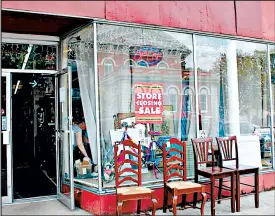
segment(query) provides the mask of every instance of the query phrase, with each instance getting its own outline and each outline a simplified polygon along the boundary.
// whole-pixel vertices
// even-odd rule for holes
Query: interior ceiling
[[[21,12],[8,11],[2,10],[1,18],[2,22],[2,32],[17,33],[31,34],[35,34],[55,36],[61,36],[74,29],[82,25],[87,24],[90,20],[78,18],[67,17],[47,15],[38,14]]]

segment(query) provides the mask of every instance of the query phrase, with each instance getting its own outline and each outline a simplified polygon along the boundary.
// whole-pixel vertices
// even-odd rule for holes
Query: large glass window
[[[271,145],[270,124],[270,109],[268,77],[267,64],[267,45],[248,42],[237,41],[236,43],[238,78],[238,86],[240,129],[240,135],[248,135],[255,134],[259,136],[260,142],[260,152],[262,165],[262,169],[270,168],[271,164],[270,143]]]
[[[239,158],[241,164],[260,166],[263,170],[271,167],[270,105],[267,66],[267,46],[263,44],[196,35],[196,45],[197,90],[195,84],[193,62],[193,45],[192,35],[172,32],[111,25],[97,25],[97,53],[99,114],[101,158],[102,164],[98,164],[96,141],[96,135],[95,102],[96,98],[94,85],[93,30],[91,26],[64,40],[63,45],[63,68],[71,65],[73,74],[73,111],[77,120],[84,119],[87,126],[87,134],[90,139],[90,156],[94,164],[91,175],[80,180],[77,176],[75,181],[88,185],[96,186],[98,182],[97,175],[97,170],[102,169],[103,188],[111,188],[115,186],[114,163],[114,143],[130,137],[142,146],[142,168],[143,184],[162,183],[162,145],[172,137],[176,137],[183,141],[187,141],[187,176],[192,179],[194,175],[194,164],[191,138],[196,137],[196,130],[203,136],[212,137],[215,145],[215,137],[222,136],[237,135],[239,144]],[[273,99],[275,94],[275,45],[270,47],[271,72]],[[196,105],[195,91],[198,95],[198,102]],[[199,113],[195,113],[197,104]],[[195,122],[198,115],[198,126]]]
[[[113,170],[113,145],[115,141],[120,141],[124,138],[123,134],[126,126],[128,135],[138,144],[139,140],[143,150],[143,182],[154,182],[162,180],[163,176],[162,169],[162,144],[167,141],[170,137],[176,137],[182,140],[188,141],[188,160],[193,164],[190,139],[195,136],[195,113],[191,112],[190,108],[191,94],[183,94],[184,89],[189,88],[194,89],[194,80],[192,52],[192,39],[191,35],[182,34],[138,28],[125,27],[108,25],[100,25],[98,28],[98,63],[99,85],[101,140],[102,157],[103,165],[104,187],[114,186],[115,182]],[[107,70],[109,72],[109,65],[101,64],[102,60],[108,58],[117,64],[113,65],[112,72],[105,76]],[[188,174],[193,171],[191,167],[188,167],[190,171]]]
[[[197,42],[196,46],[197,50],[197,62],[199,94],[199,130],[207,136],[211,137],[235,135],[239,136],[239,155],[240,161],[248,165],[258,165],[263,168],[270,167],[270,154],[268,153],[270,144],[270,138],[268,120],[269,122],[269,103],[267,63],[267,45],[260,44],[201,36],[197,36]],[[245,149],[256,156],[254,162],[249,159],[249,157],[245,156],[242,149]],[[251,142],[250,147],[247,143]]]
[[[96,115],[95,106],[96,96],[95,89],[94,58],[93,35],[93,26],[92,25],[83,29],[75,34],[70,36],[64,40],[62,45],[63,51],[63,55],[62,57],[63,61],[62,68],[64,69],[70,66],[72,74],[72,106],[73,124],[72,128],[73,138],[73,152],[74,174],[75,183],[89,185],[92,187],[98,187],[98,161],[96,131]]]
[[[270,54],[270,62],[271,82],[272,98],[273,110],[274,112],[275,106],[275,45],[271,45],[269,46]],[[275,116],[273,111],[273,130],[274,132],[275,124]],[[271,156],[271,160],[273,159],[274,162],[274,158],[275,156],[274,154],[272,158]],[[270,153],[272,150],[271,145],[270,147]],[[275,142],[273,142],[273,148],[275,148],[274,144]]]

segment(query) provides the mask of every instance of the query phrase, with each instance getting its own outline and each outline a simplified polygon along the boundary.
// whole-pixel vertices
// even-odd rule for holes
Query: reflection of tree
[[[237,50],[237,60],[238,80],[239,102],[240,115],[247,113],[248,110],[255,109],[260,109],[261,111],[267,109],[266,105],[267,101],[265,101],[266,97],[268,93],[268,81],[267,64],[266,51],[261,51],[255,50],[254,53],[245,53],[240,50]],[[224,107],[227,107],[227,103],[232,103],[232,101],[227,101],[225,96],[228,91],[230,91],[230,88],[234,88],[234,86],[228,86],[227,79],[228,81],[228,76],[226,54],[221,53],[219,58],[214,62],[212,71],[217,72],[212,74],[216,74],[217,78],[219,77],[220,81],[222,84],[222,93],[224,97]],[[225,115],[226,117],[228,109],[224,109]],[[211,77],[214,78],[214,76]]]
[[[240,112],[243,113],[247,110],[252,108],[254,103],[261,102],[262,104],[261,109],[263,109],[264,104],[264,99],[268,92],[268,85],[267,80],[268,82],[267,63],[266,52],[260,51],[255,50],[253,54],[245,53],[239,51],[237,54],[238,76],[239,84],[239,94]]]

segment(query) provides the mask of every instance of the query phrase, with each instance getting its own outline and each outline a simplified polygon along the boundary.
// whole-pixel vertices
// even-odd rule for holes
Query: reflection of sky
[[[181,33],[169,32],[164,32],[171,36],[175,38],[178,41],[187,47],[192,51],[192,53],[189,54],[186,59],[186,68],[193,68],[193,51],[192,39],[192,35],[188,34]]]
[[[208,71],[214,68],[214,63],[220,58],[220,54],[225,53],[229,39],[225,39],[212,37],[202,36],[196,36],[196,44],[197,66],[205,71]],[[266,51],[266,45],[257,43],[240,41],[236,41],[236,46],[237,50],[242,50],[242,52],[247,53],[253,54],[255,50]],[[169,32],[166,33],[170,35],[186,46],[192,51],[192,36],[188,34]],[[192,67],[193,63],[193,53],[188,56],[187,61],[187,67]],[[275,46],[272,46],[271,51],[273,48],[273,52],[275,52]]]

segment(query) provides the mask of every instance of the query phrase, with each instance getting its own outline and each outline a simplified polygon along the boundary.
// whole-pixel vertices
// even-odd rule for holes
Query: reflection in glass
[[[199,127],[200,133],[205,133],[206,137],[224,136],[230,133],[225,126],[234,121],[238,125],[238,115],[233,116],[228,113],[232,111],[238,112],[238,104],[234,104],[236,108],[230,106],[229,97],[236,96],[237,89],[233,90],[235,87],[230,85],[237,79],[237,67],[234,68],[234,62],[236,66],[234,43],[225,39],[214,38],[202,36],[196,36],[197,58],[198,84]],[[235,133],[239,133],[237,129]],[[231,95],[228,93],[231,92]]]
[[[190,139],[195,136],[195,110],[189,110],[193,101],[194,80],[192,52],[192,39],[191,35],[181,34],[147,29],[105,25],[98,26],[98,65],[100,101],[101,144],[105,187],[114,185],[114,180],[109,180],[112,176],[112,144],[116,141],[120,141],[124,138],[125,126],[122,122],[129,118],[127,134],[136,142],[140,141],[144,152],[143,169],[143,182],[154,182],[163,178],[162,167],[162,152],[161,147],[163,142],[167,142],[170,137],[177,137],[184,141],[188,141],[188,170],[188,174],[192,175],[193,171],[193,155],[190,142]],[[163,123],[137,123],[137,106],[136,87],[141,83],[149,86],[155,85],[162,86],[163,94],[163,114],[162,112]],[[112,59],[112,64],[106,64],[105,59]],[[192,89],[192,91],[186,91],[186,89]]]
[[[271,136],[270,135],[270,114],[269,91],[268,79],[267,62],[267,46],[263,44],[259,44],[248,42],[243,42],[239,41],[236,42],[238,75],[239,103],[239,113],[241,122],[241,134],[247,135],[256,134],[259,136],[260,142],[260,148],[262,164],[263,169],[267,168],[271,166],[270,151]]]
[[[57,63],[56,54],[57,51],[56,46],[43,45],[21,44],[2,43],[2,68],[15,69],[31,69],[36,70],[34,69],[41,70],[56,70],[56,61]]]

